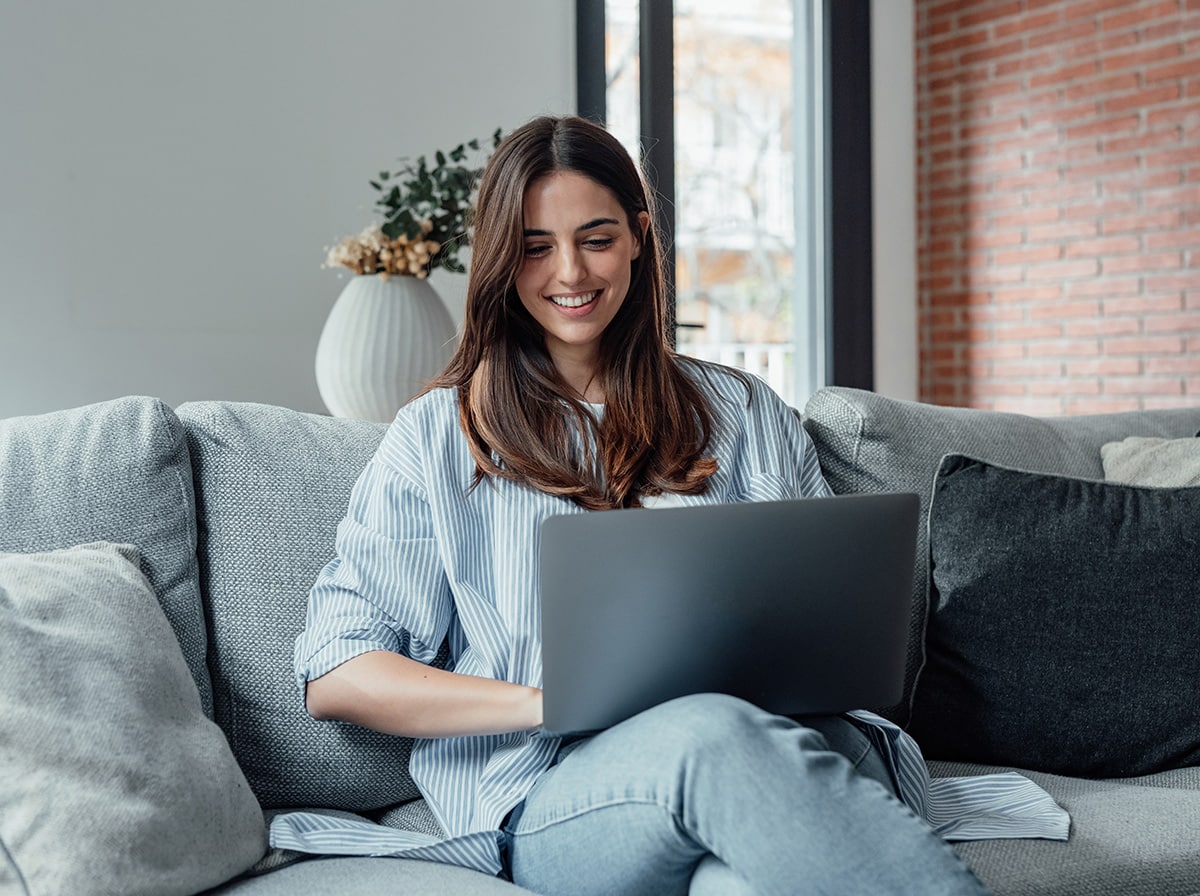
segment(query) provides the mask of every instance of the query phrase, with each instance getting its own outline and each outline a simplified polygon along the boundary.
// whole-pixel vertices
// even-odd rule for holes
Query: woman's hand
[[[542,690],[502,681],[460,674],[431,667],[390,651],[373,651],[354,657],[306,685],[306,709],[317,720],[338,719],[394,735],[425,738],[504,733],[535,728],[542,724]]]

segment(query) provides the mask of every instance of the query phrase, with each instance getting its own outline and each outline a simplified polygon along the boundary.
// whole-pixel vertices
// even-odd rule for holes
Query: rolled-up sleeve
[[[347,514],[338,526],[335,557],[322,571],[310,591],[305,628],[296,640],[294,659],[295,676],[301,686],[356,656],[374,650],[394,651],[425,663],[433,660],[447,633],[453,604],[440,556],[432,515],[420,474],[420,440],[399,417],[353,488]]]

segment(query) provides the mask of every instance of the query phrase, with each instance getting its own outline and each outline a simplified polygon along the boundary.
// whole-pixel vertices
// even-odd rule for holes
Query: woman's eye
[[[608,247],[613,244],[614,240],[615,239],[607,237],[599,238],[600,237],[587,240],[584,244],[588,249],[603,249]]]
[[[544,245],[525,246],[525,255],[528,257],[540,257],[544,255],[549,251],[549,247]]]

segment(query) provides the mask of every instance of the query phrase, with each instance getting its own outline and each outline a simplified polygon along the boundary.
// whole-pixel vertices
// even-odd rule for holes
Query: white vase
[[[445,305],[427,280],[409,276],[392,276],[385,280],[376,275],[357,275],[347,284],[333,306],[319,338],[315,361],[316,380],[322,400],[333,416],[390,422],[400,407],[421,390],[427,381],[442,370],[455,348],[455,326]]]

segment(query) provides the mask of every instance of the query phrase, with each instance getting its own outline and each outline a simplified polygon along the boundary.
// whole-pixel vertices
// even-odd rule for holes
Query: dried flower
[[[369,184],[381,194],[374,204],[383,216],[383,221],[369,226],[356,236],[349,236],[328,250],[324,267],[346,267],[358,274],[379,273],[384,279],[393,274],[425,277],[438,266],[460,274],[466,271],[456,255],[467,244],[473,191],[483,168],[466,166],[468,151],[478,153],[480,145],[476,139],[452,149],[448,155],[440,151],[435,154],[435,165],[431,168],[423,155],[413,163],[406,162],[397,172],[383,172]],[[493,133],[493,148],[500,143],[501,130]]]
[[[421,239],[414,240],[403,234],[391,239],[383,233],[381,224],[376,223],[363,230],[360,234],[347,237],[336,245],[327,249],[327,256],[323,267],[345,267],[357,274],[380,274],[383,279],[395,274],[425,278],[433,267],[431,263],[440,247],[436,241]]]

